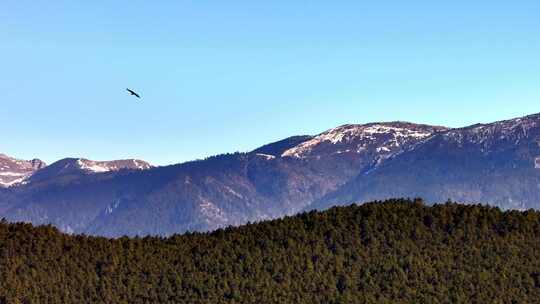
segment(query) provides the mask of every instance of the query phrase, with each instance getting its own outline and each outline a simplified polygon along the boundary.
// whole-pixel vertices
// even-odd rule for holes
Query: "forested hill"
[[[355,206],[333,208],[324,212],[310,212],[293,217],[201,234],[176,235],[169,238],[129,238],[111,239],[63,234],[51,226],[33,227],[28,224],[0,223],[0,303],[537,303],[540,298],[540,213],[535,211],[520,212],[514,211],[503,212],[495,208],[449,204],[426,207],[420,201],[392,200]]]

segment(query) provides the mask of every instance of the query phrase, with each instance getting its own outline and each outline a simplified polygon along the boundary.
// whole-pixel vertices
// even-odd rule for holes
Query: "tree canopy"
[[[0,303],[532,303],[540,300],[540,213],[536,211],[503,211],[491,207],[450,203],[428,207],[419,200],[399,199],[370,203],[359,206],[338,207],[322,212],[310,212],[291,217],[205,233],[190,233],[168,237],[121,238],[115,239],[64,234],[51,226],[34,227],[24,223],[0,222]]]

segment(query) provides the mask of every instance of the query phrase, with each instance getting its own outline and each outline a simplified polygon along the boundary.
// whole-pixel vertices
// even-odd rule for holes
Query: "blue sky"
[[[540,2],[535,1],[272,1],[45,1],[3,0],[0,11],[0,113],[3,137],[0,151],[21,158],[38,157],[50,162],[69,156],[102,160],[122,158],[141,158],[160,165],[180,162],[225,152],[247,151],[263,144],[297,134],[315,134],[340,124],[401,120],[458,127],[478,122],[486,122],[540,112]],[[126,94],[126,86],[142,94],[141,102]]]

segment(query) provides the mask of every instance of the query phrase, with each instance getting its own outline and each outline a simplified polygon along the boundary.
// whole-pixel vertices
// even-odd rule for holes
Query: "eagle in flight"
[[[136,96],[137,98],[141,98],[140,97],[137,93],[132,90],[128,88],[125,89],[132,95]]]

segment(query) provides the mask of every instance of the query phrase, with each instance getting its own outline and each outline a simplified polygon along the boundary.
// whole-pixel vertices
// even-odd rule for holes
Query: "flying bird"
[[[141,98],[140,97],[137,93],[132,90],[128,88],[125,89],[132,95],[136,96],[137,98]]]

